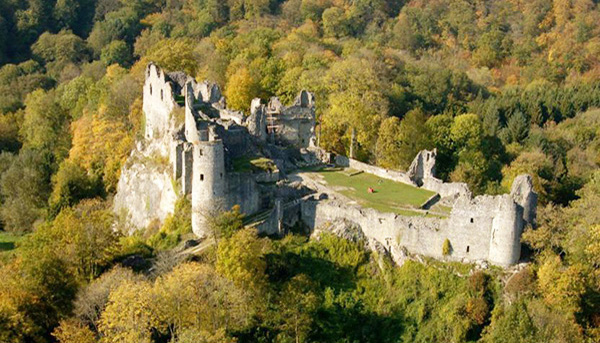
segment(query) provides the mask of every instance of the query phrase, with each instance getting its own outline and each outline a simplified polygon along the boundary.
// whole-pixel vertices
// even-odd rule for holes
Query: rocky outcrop
[[[163,168],[159,166],[154,166],[150,163],[136,163],[123,170],[117,188],[117,193],[114,199],[114,211],[127,222],[131,232],[138,228],[143,228],[148,226],[152,222],[156,220],[163,222],[169,214],[173,212],[177,196],[172,179],[167,171]]]

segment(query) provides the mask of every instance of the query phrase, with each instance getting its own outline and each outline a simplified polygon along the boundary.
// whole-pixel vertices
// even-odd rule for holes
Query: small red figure
[[[368,193],[374,193],[374,189],[371,187],[368,188]]]

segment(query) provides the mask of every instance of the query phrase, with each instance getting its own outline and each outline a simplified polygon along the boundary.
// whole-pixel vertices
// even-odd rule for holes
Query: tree
[[[50,172],[48,155],[36,150],[25,149],[21,152],[14,162],[6,172],[2,174],[0,181],[0,192],[4,200],[0,211],[0,215],[5,230],[16,232],[27,232],[31,230],[34,222],[43,215],[43,211],[47,203],[47,200],[50,193],[49,184]]]
[[[226,0],[229,6],[230,14],[231,19],[237,20],[242,18],[251,19],[256,19],[262,15],[268,13],[269,9],[269,0]]]
[[[203,332],[212,333],[217,329],[230,330],[238,330],[244,328],[249,322],[251,312],[249,301],[246,297],[246,292],[221,276],[217,275],[211,266],[197,263],[185,263],[176,267],[172,272],[158,278],[155,283],[153,291],[155,295],[155,313],[158,321],[156,327],[165,333],[176,339],[187,330],[191,329]]]
[[[81,200],[87,198],[92,198],[102,194],[103,188],[97,177],[89,176],[83,168],[65,159],[61,164],[57,173],[52,177],[53,191],[50,197],[50,209],[53,215],[58,214],[63,208],[75,205]]]
[[[431,148],[431,144],[425,123],[426,119],[424,112],[419,109],[414,109],[409,111],[400,123],[399,134],[399,152],[400,168],[406,170],[419,151],[426,149]]]
[[[518,111],[511,116],[510,117],[507,122],[506,135],[508,143],[514,142],[521,143],[528,136],[529,132],[529,123],[527,118],[522,112]]]
[[[463,150],[458,155],[458,162],[456,167],[450,176],[451,180],[457,182],[463,182],[467,183],[471,191],[477,194],[482,194],[486,193],[487,185],[490,180],[488,173],[489,169],[489,162],[484,154],[481,150]]]
[[[20,132],[23,138],[25,148],[38,149],[52,153],[55,161],[61,161],[67,155],[70,144],[70,136],[68,130],[68,119],[66,111],[58,104],[54,91],[46,92],[42,90],[36,90],[28,95],[25,101],[25,117]]]
[[[459,150],[464,149],[475,149],[479,148],[482,142],[482,136],[483,132],[480,118],[475,114],[463,114],[454,118],[454,122],[451,129],[450,134],[451,139]]]
[[[46,32],[40,36],[36,42],[31,46],[34,56],[42,60],[47,64],[53,62],[61,63],[68,62],[72,62],[79,63],[87,60],[89,57],[87,46],[84,40],[66,29],[56,34]]]
[[[330,7],[324,11],[322,16],[323,20],[323,27],[324,35],[328,37],[340,38],[346,36],[350,34],[350,29],[347,22],[346,15],[345,11],[338,7]]]
[[[46,254],[62,261],[67,269],[81,281],[90,280],[98,274],[99,270],[111,260],[115,252],[114,248],[118,241],[118,235],[113,229],[113,220],[112,213],[107,209],[106,205],[97,200],[90,200],[80,203],[76,208],[65,208],[52,222],[43,225],[23,243],[24,254],[33,258],[39,254]],[[52,254],[44,251],[51,250]]]
[[[52,335],[56,338],[59,343],[95,343],[96,339],[95,334],[90,330],[88,326],[84,325],[76,320],[64,320],[60,322],[58,327],[53,331]]]
[[[491,343],[512,343],[516,342],[525,343],[533,343],[538,342],[537,337],[537,331],[532,319],[527,310],[526,304],[521,300],[511,305],[505,305],[496,307],[493,312],[492,322],[484,334],[483,341]]]
[[[267,277],[265,273],[267,265],[264,256],[270,249],[269,240],[258,238],[257,232],[253,229],[244,229],[235,233],[231,238],[222,240],[218,247],[216,269],[219,274],[234,282],[238,286],[250,290],[255,294],[259,295],[265,291],[267,286]]]
[[[306,339],[313,325],[314,314],[319,305],[319,299],[315,291],[315,286],[308,276],[304,274],[298,274],[286,283],[282,292],[280,302],[279,300],[282,322],[280,325],[281,330],[294,339],[296,343],[308,341]]]
[[[503,178],[502,185],[505,190],[509,191],[514,179],[521,174],[528,174],[532,176],[534,189],[539,195],[541,203],[547,203],[550,199],[551,186],[554,176],[554,164],[550,157],[548,156],[538,148],[531,151],[524,151],[514,160],[510,164],[502,169]]]
[[[411,6],[404,6],[399,16],[398,20],[394,28],[394,33],[400,48],[414,52],[434,46],[434,41],[432,35],[439,32],[439,28],[433,15],[430,10]]]
[[[24,115],[23,111],[18,111],[14,113],[8,113],[0,116],[0,151],[5,151],[16,152],[20,149],[22,145],[20,141],[19,131]]]
[[[355,157],[364,160],[374,153],[378,130],[388,111],[388,102],[383,93],[385,85],[381,77],[377,72],[377,65],[372,61],[354,57],[333,64],[325,76],[325,83],[329,91],[328,106],[322,116],[322,145],[327,149],[346,154],[353,150]]]
[[[130,48],[124,41],[120,40],[115,40],[110,43],[102,49],[100,58],[103,63],[107,66],[111,65],[115,63],[125,67],[129,65],[132,58],[132,54]]]
[[[234,205],[230,211],[224,211],[218,206],[206,216],[207,218],[207,225],[210,233],[213,237],[218,246],[219,239],[227,239],[243,228],[243,222],[244,214],[241,213],[239,205]]]
[[[117,40],[122,40],[131,46],[141,29],[141,24],[138,15],[142,14],[127,6],[111,12],[107,13],[104,20],[96,21],[92,30],[87,40],[90,46],[94,51],[96,55],[100,54],[103,48],[111,42]]]
[[[156,316],[154,313],[152,294],[152,286],[149,282],[141,281],[124,281],[115,290],[110,293],[108,303],[99,321],[99,331],[103,336],[104,341],[110,343],[132,342],[147,343],[152,342],[151,337],[153,324],[156,323]]]
[[[567,316],[573,316],[581,310],[581,304],[580,306],[581,297],[585,291],[583,272],[580,266],[574,265],[568,267],[564,267],[561,262],[559,256],[549,256],[546,260],[540,267],[538,271],[538,285],[540,290],[547,305],[558,310]]]
[[[400,126],[401,128],[400,121],[397,117],[389,117],[383,121],[379,129],[378,140],[377,138],[376,148],[377,164],[385,168],[399,168],[400,164],[400,150],[399,146]]]
[[[110,294],[120,286],[123,282],[140,282],[145,278],[141,275],[135,274],[132,270],[122,267],[117,266],[104,273],[98,278],[91,282],[79,291],[74,302],[74,314],[76,318],[87,326],[93,328],[95,332],[99,331],[98,327],[101,316],[109,300]]]
[[[447,179],[455,164],[454,157],[454,143],[451,137],[451,129],[455,120],[449,115],[445,114],[443,115],[436,115],[428,118],[425,124],[427,132],[431,141],[432,146],[437,150],[436,163],[436,176],[444,180]]]
[[[230,108],[242,111],[248,111],[252,100],[258,96],[260,92],[260,87],[246,68],[240,68],[228,78],[225,94]]]
[[[511,42],[509,37],[497,27],[484,33],[477,42],[477,47],[473,53],[473,59],[478,65],[482,66],[493,67],[500,63],[505,56],[507,56],[510,51]]]
[[[190,39],[166,39],[158,42],[146,52],[146,59],[149,61],[153,61],[168,71],[184,71],[189,75],[196,76],[198,69],[198,62],[199,58],[194,50],[194,42]]]

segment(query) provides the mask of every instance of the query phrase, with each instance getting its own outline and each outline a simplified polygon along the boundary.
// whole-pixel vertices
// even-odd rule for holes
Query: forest
[[[0,323],[0,341],[34,343],[387,342],[600,343],[600,51],[600,2],[594,0],[9,0],[0,0]],[[181,198],[169,219],[131,235],[110,209],[121,169],[143,131],[142,92],[145,66],[152,61],[169,71],[184,71],[198,80],[211,80],[221,85],[229,107],[248,113],[252,98],[278,96],[287,104],[303,88],[316,94],[319,146],[347,156],[352,148],[355,159],[404,171],[419,150],[437,148],[439,178],[467,183],[475,194],[505,194],[517,174],[530,173],[539,197],[537,226],[523,232],[523,258],[528,262],[511,270],[426,260],[397,267],[387,257],[365,249],[365,242],[345,240],[329,234],[315,241],[300,232],[276,240],[243,228],[243,216],[236,207],[220,214],[210,223],[217,244],[198,256],[180,255],[182,245],[191,236],[189,200]]]

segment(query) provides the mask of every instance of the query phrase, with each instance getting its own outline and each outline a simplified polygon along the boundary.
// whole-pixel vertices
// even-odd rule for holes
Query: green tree
[[[97,177],[91,176],[80,166],[65,159],[61,164],[57,173],[52,177],[53,191],[50,197],[50,206],[51,214],[55,215],[59,213],[61,209],[77,204],[81,200],[87,198],[92,198],[102,194],[103,188]]]
[[[113,230],[113,218],[112,214],[105,204],[97,200],[89,200],[81,203],[76,208],[66,208],[51,222],[43,225],[23,243],[24,254],[32,259],[41,254],[46,254],[61,260],[66,268],[81,281],[90,280],[97,276],[102,267],[106,266],[112,259],[116,252],[115,246],[118,241],[118,233]],[[52,250],[52,254],[47,252]]]
[[[454,122],[451,128],[450,135],[451,139],[456,145],[457,149],[476,149],[481,146],[483,131],[480,118],[475,114],[463,114],[454,118]]]
[[[379,129],[376,147],[377,164],[385,168],[399,168],[401,158],[400,155],[399,141],[400,133],[400,120],[396,117],[389,117],[383,121]]]
[[[258,237],[257,232],[253,229],[244,229],[235,233],[231,238],[222,240],[218,247],[216,269],[219,274],[234,282],[237,286],[250,290],[256,294],[260,294],[266,290],[267,284],[267,277],[265,272],[267,265],[264,256],[271,248],[268,240]]]
[[[506,343],[512,343],[516,342],[525,343],[533,343],[538,342],[536,333],[537,331],[532,319],[528,313],[526,304],[521,300],[511,305],[498,306],[493,312],[492,322],[486,331],[483,338],[483,342]]]
[[[3,203],[0,209],[0,215],[5,230],[16,232],[26,232],[31,231],[33,223],[43,215],[45,206],[50,192],[49,185],[50,172],[48,155],[38,151],[27,149],[21,152],[14,162],[6,172],[2,174],[0,181],[0,189],[3,199]]]
[[[295,276],[289,281],[285,285],[279,302],[280,306],[280,315],[282,319],[280,326],[281,330],[288,336],[293,338],[296,343],[307,341],[307,337],[313,325],[316,311],[319,305],[319,299],[315,291],[315,286],[308,276],[304,274],[300,274]]]
[[[400,123],[399,134],[399,151],[400,169],[407,170],[410,164],[420,150],[431,148],[431,143],[429,133],[427,130],[425,113],[420,109],[414,109],[409,111]]]
[[[132,54],[130,48],[124,41],[120,40],[115,40],[107,45],[102,49],[100,58],[103,63],[107,66],[111,65],[116,63],[122,66],[128,66],[132,58]]]
[[[388,111],[388,102],[383,93],[384,89],[384,83],[377,71],[374,62],[354,57],[334,64],[325,77],[325,83],[329,91],[328,106],[322,116],[322,144],[327,149],[341,153],[348,154],[352,147],[356,158],[365,159],[374,153],[378,130]]]
[[[346,18],[346,14],[344,10],[338,7],[330,7],[324,11],[322,17],[323,23],[323,27],[324,35],[328,37],[340,38],[346,36],[350,34],[350,29]]]
[[[198,70],[198,57],[194,49],[193,41],[188,39],[169,39],[165,40],[161,40],[146,52],[146,56],[147,60],[156,62],[160,66],[168,71],[183,71],[190,75],[195,76]]]
[[[66,112],[59,104],[53,91],[46,92],[42,90],[36,90],[28,95],[25,101],[26,108],[24,120],[20,132],[23,138],[24,146],[26,148],[38,149],[52,153],[55,161],[60,161],[66,157],[70,146],[70,136],[68,128],[68,116]]]
[[[527,118],[521,111],[515,113],[508,119],[507,124],[506,131],[505,135],[508,143],[514,142],[521,143],[528,136],[529,132],[529,123]]]
[[[46,32],[40,36],[36,42],[31,47],[34,56],[44,61],[46,64],[54,62],[61,64],[68,62],[80,63],[89,59],[89,55],[86,42],[70,31],[65,30],[55,34]]]

